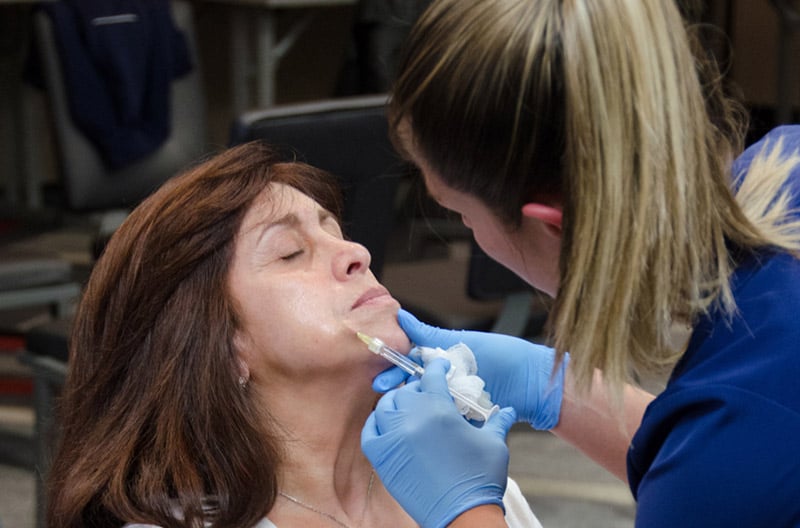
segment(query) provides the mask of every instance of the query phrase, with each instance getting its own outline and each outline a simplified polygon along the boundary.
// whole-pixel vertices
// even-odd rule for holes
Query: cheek
[[[287,345],[309,339],[320,332],[324,332],[329,323],[325,310],[327,304],[318,296],[325,291],[292,284],[288,281],[279,285],[252,287],[241,302],[245,329],[258,345],[273,348],[282,348]],[[309,292],[316,292],[312,296]]]
[[[505,267],[519,274],[524,268],[520,255],[520,249],[514,245],[505,233],[495,229],[480,229],[473,232],[476,241],[483,251],[491,258]]]
[[[324,354],[320,355],[320,350],[337,349],[331,346],[339,341],[341,331],[323,301],[316,296],[306,296],[287,289],[278,296],[250,306],[245,325],[245,329],[250,339],[255,364],[260,365],[256,368],[265,379],[275,370],[300,373],[316,365],[325,364]]]
[[[504,263],[504,258],[506,253],[507,243],[504,236],[484,223],[479,223],[473,231],[473,235],[477,243],[485,253],[498,262]]]

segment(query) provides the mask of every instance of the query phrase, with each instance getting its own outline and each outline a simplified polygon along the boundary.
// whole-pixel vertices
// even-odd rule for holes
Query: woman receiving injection
[[[378,336],[399,351],[407,352],[411,345],[395,319],[399,305],[369,271],[370,255],[364,247],[345,239],[340,228],[338,190],[331,175],[301,163],[283,163],[265,145],[249,144],[220,153],[169,181],[136,209],[114,235],[92,273],[76,314],[61,415],[62,433],[49,480],[47,525],[54,528],[97,526],[209,528],[375,527],[408,528],[418,525],[389,494],[360,449],[360,432],[378,397],[371,387],[372,378],[387,367],[386,360],[369,352],[355,331]],[[540,526],[517,486],[503,478],[505,523],[521,528]],[[502,410],[478,431],[501,447],[514,412]],[[427,370],[444,372],[445,362],[433,362]],[[459,415],[455,427],[474,428]]]

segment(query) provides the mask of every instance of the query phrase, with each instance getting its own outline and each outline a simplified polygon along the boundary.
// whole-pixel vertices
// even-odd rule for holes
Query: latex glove
[[[421,379],[389,392],[381,398],[362,431],[361,441],[362,449],[388,491],[421,527],[444,527],[463,512],[483,504],[496,504],[502,507],[507,480],[509,453],[504,439],[517,417],[512,408],[501,409],[481,429],[471,425],[459,413],[449,393],[446,378],[449,362],[438,358],[429,364]]]
[[[492,401],[502,407],[513,407],[521,420],[528,421],[535,429],[548,430],[557,425],[561,407],[565,371],[569,357],[565,357],[555,376],[551,376],[554,364],[555,352],[552,348],[535,344],[516,337],[482,332],[442,329],[422,323],[406,310],[400,310],[397,317],[401,327],[415,345],[446,349],[459,342],[465,343],[474,353],[478,367],[477,375],[484,380]],[[392,368],[378,375],[373,382],[373,388],[380,393],[401,383],[407,377],[400,369]]]

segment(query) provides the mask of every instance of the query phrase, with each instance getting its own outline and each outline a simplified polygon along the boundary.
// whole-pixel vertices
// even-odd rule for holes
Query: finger
[[[369,416],[361,433],[361,450],[373,466],[377,464],[385,454],[386,446],[385,437],[380,432],[376,423],[376,415],[373,411]]]
[[[420,381],[420,391],[429,392],[449,395],[449,388],[447,382],[446,375],[450,368],[450,363],[447,359],[441,358],[437,358],[429,363],[426,368],[425,372]]]
[[[448,348],[460,341],[458,331],[448,330],[428,325],[420,321],[408,311],[400,309],[398,313],[398,322],[411,341],[418,345],[435,347]]]
[[[409,352],[407,357],[412,360],[421,365],[423,365],[421,350],[419,346],[414,346]]]
[[[378,435],[385,433],[390,424],[387,416],[391,413],[396,410],[395,398],[397,390],[392,390],[383,395],[378,401],[372,414],[375,416],[375,424]]]
[[[372,384],[372,387],[376,392],[383,393],[395,388],[405,382],[408,377],[407,373],[397,367],[390,367],[390,368],[382,372],[375,377]]]
[[[361,445],[363,450],[364,446],[380,435],[377,427],[375,414],[373,411],[368,417],[362,430],[361,435]]]
[[[490,418],[483,427],[483,429],[493,432],[501,439],[505,440],[510,429],[517,420],[517,412],[511,407],[504,407],[492,416]]]
[[[376,424],[380,434],[385,434],[391,426],[390,417],[396,415],[398,410],[402,410],[404,401],[408,401],[407,395],[420,392],[420,381],[414,381],[395,389],[393,389],[383,395],[378,401],[373,411],[376,416]]]

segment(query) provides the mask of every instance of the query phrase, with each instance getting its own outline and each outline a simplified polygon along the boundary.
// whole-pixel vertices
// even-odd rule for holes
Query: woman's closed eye
[[[300,256],[304,253],[304,249],[299,249],[292,251],[285,254],[280,257],[280,260],[285,261],[290,261]]]

